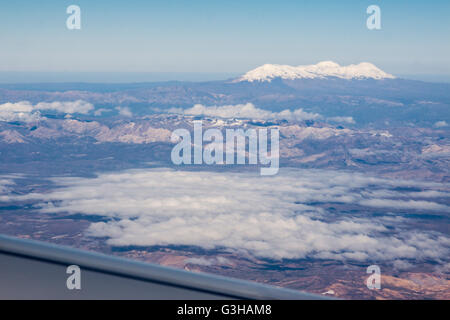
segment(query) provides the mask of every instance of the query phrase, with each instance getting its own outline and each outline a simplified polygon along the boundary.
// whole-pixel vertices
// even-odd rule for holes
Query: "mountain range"
[[[234,81],[239,82],[245,81],[252,82],[256,81],[269,82],[277,78],[292,80],[299,79],[324,79],[333,77],[350,80],[351,79],[374,79],[378,80],[385,79],[394,79],[396,77],[381,70],[371,63],[364,62],[356,65],[341,66],[333,61],[323,61],[313,65],[301,65],[296,67],[287,65],[266,64],[248,72]]]
[[[95,119],[102,117],[121,116],[127,107],[136,117],[163,112],[173,108],[187,109],[199,104],[206,106],[219,106],[251,103],[258,108],[275,112],[301,109],[306,112],[317,114],[323,119],[352,118],[355,126],[371,125],[381,127],[393,125],[408,125],[430,127],[443,122],[450,123],[450,83],[432,83],[398,78],[383,71],[368,62],[342,67],[333,62],[322,62],[315,65],[294,67],[277,65],[264,65],[246,73],[238,78],[219,81],[193,82],[182,82],[178,81],[143,83],[109,84],[74,83],[14,84],[0,84],[0,104],[28,101],[33,104],[75,101],[82,100],[95,106],[88,115]],[[51,110],[44,110],[48,115]]]

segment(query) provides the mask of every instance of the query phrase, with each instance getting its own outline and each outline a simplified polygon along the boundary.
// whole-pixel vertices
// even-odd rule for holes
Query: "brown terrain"
[[[131,259],[182,269],[193,272],[204,272],[247,280],[345,299],[450,299],[450,282],[448,270],[440,270],[430,265],[422,265],[415,267],[413,271],[399,272],[388,266],[380,265],[382,274],[380,290],[369,290],[366,286],[366,281],[369,276],[366,272],[367,265],[345,263],[329,260],[267,261],[225,252],[191,250],[167,247],[163,248],[125,248],[113,249],[100,239],[85,238],[83,230],[91,223],[85,220],[74,220],[65,218],[57,219],[53,217],[42,215],[38,217],[34,215],[17,214],[13,215],[0,215],[0,233],[8,234],[23,238],[39,240],[108,254],[112,254]]]

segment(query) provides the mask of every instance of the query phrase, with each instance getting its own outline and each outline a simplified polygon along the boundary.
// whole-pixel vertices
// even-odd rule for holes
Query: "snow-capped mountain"
[[[331,77],[335,77],[343,79],[394,79],[394,76],[383,71],[370,63],[364,62],[357,64],[352,64],[347,66],[343,66],[331,61],[324,61],[314,65],[301,65],[296,67],[287,65],[267,64],[263,65],[252,70],[235,80],[235,82],[240,82],[245,81],[252,82],[256,81],[269,82],[273,79],[278,78],[293,80],[296,79],[322,79]]]

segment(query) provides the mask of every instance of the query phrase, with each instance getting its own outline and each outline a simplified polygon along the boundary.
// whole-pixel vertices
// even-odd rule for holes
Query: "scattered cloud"
[[[341,123],[351,124],[355,124],[353,117],[349,116],[348,117],[342,116],[335,116],[337,117],[332,117],[328,118],[329,121]]]
[[[391,191],[401,192],[408,187],[436,190],[445,189],[445,185],[437,183],[368,177],[358,173],[318,170],[284,169],[276,176],[262,177],[255,173],[190,172],[159,168],[133,170],[116,173],[103,173],[94,178],[57,178],[52,181],[59,187],[48,193],[34,193],[26,195],[10,195],[10,200],[38,200],[40,212],[99,215],[112,218],[106,222],[91,223],[87,234],[94,237],[106,237],[109,244],[116,246],[188,245],[209,249],[221,248],[236,252],[245,252],[262,258],[279,259],[315,258],[358,261],[433,260],[440,263],[449,257],[450,238],[442,233],[412,228],[407,217],[392,213],[374,219],[368,207],[385,207],[387,212],[392,212],[399,208],[422,213],[449,211],[443,203],[416,200],[402,201],[384,198]],[[359,214],[329,212],[321,204],[362,206]],[[360,190],[378,190],[377,194]]]
[[[393,263],[394,268],[399,271],[405,271],[409,270],[414,267],[414,265],[407,261],[403,260],[395,260]]]
[[[132,117],[133,115],[133,114],[129,108],[127,107],[121,107],[119,106],[114,109],[118,110],[119,114],[119,115],[127,117]]]
[[[223,257],[218,256],[220,257],[207,258],[201,257],[189,258],[184,261],[187,264],[191,264],[204,266],[221,265],[229,265],[231,264],[229,260]]]
[[[11,191],[10,185],[11,186],[15,184],[13,180],[7,177],[0,177],[0,201],[9,201],[10,199],[8,195]]]
[[[448,125],[446,121],[437,121],[434,125],[434,127],[438,128],[447,127]]]
[[[100,109],[95,110],[94,113],[95,116],[100,116],[104,113],[113,111],[114,110],[104,108],[100,108]]]
[[[75,113],[86,114],[95,108],[92,104],[82,100],[77,100],[75,101],[67,101],[63,102],[57,101],[48,103],[46,102],[41,102],[34,106],[34,109],[41,110],[52,110],[63,113],[71,114]]]
[[[26,102],[10,103],[0,104],[0,121],[5,121],[9,122],[13,121],[30,122],[39,120],[41,117],[40,112],[34,109],[34,108],[30,103],[25,101]]]
[[[76,113],[87,114],[95,107],[90,103],[80,100],[75,101],[69,101],[61,102],[57,101],[53,102],[41,102],[33,106],[29,101],[25,101],[14,103],[5,103],[0,105],[0,121],[11,121],[32,122],[42,119],[40,111],[45,110],[51,110],[62,113],[71,114]]]
[[[306,112],[301,109],[297,109],[293,111],[287,109],[280,112],[273,112],[255,107],[251,102],[246,104],[229,105],[219,106],[206,106],[199,104],[197,104],[192,107],[187,109],[175,108],[170,108],[167,112],[187,115],[216,117],[225,119],[234,118],[254,119],[261,120],[295,120],[299,121],[304,120],[316,120],[321,118],[320,114]]]

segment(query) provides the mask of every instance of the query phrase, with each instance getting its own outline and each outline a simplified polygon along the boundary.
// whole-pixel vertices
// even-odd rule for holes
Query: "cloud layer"
[[[40,111],[45,110],[51,110],[62,113],[71,114],[76,113],[87,114],[95,107],[90,103],[80,100],[68,101],[61,102],[57,101],[53,102],[41,102],[33,106],[29,101],[25,101],[14,103],[6,103],[0,105],[0,121],[13,121],[30,122],[39,120],[41,118]]]
[[[60,178],[53,180],[59,188],[48,194],[32,194],[10,198],[18,200],[34,199],[40,201],[40,211],[50,213],[78,213],[115,218],[107,222],[92,223],[88,230],[90,236],[107,238],[110,245],[118,246],[187,245],[208,249],[221,248],[271,259],[321,258],[326,259],[368,261],[396,261],[404,259],[442,261],[448,259],[450,242],[447,234],[408,228],[408,219],[398,214],[388,214],[374,218],[364,208],[385,208],[376,212],[404,209],[409,212],[443,214],[449,211],[449,206],[428,199],[435,197],[449,199],[449,193],[442,184],[372,178],[359,174],[333,171],[286,169],[272,177],[264,177],[251,173],[223,173],[174,171],[167,169],[139,169],[120,173],[102,174],[95,178]],[[362,215],[329,212],[322,207],[323,202],[338,205],[362,206]],[[437,193],[426,192],[423,197],[416,191],[417,203],[393,200],[396,196],[411,197],[410,193],[399,191],[409,187],[420,187]]]
[[[171,113],[196,116],[206,116],[215,118],[230,119],[242,119],[265,120],[283,120],[294,121],[315,120],[324,119],[320,114],[307,112],[300,108],[293,111],[287,109],[280,112],[274,112],[258,108],[251,103],[244,104],[217,106],[206,106],[199,104],[197,104],[192,107],[187,109],[177,108],[172,108],[167,111]],[[355,121],[352,117],[340,116],[327,118],[327,121],[349,124],[355,124]]]
[[[171,113],[200,116],[207,116],[227,119],[234,118],[248,119],[267,120],[295,120],[299,121],[304,120],[313,120],[321,118],[320,114],[306,112],[301,109],[293,110],[295,111],[285,110],[278,112],[273,112],[257,108],[251,103],[245,104],[230,105],[218,106],[206,106],[199,104],[194,105],[192,108],[185,109],[177,108],[172,108],[168,110]]]

